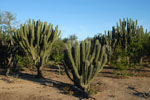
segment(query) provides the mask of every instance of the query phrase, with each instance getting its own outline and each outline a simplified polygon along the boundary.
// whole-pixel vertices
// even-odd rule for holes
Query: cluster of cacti
[[[16,48],[12,40],[11,39],[8,41],[7,50],[7,60],[6,71],[5,75],[6,74],[7,77],[10,71],[10,68],[13,67],[14,61],[16,50]]]
[[[118,58],[119,60],[119,56],[125,56],[127,59],[129,64],[129,58],[131,58],[131,55],[135,54],[135,52],[138,52],[138,57],[139,55],[139,54],[142,55],[141,53],[144,53],[141,46],[143,45],[142,42],[143,41],[142,39],[146,37],[149,37],[145,35],[144,31],[142,26],[139,27],[137,24],[137,19],[135,23],[133,20],[127,18],[127,20],[123,19],[123,20],[124,21],[120,20],[120,24],[118,24],[118,22],[116,27],[112,27],[112,31],[111,31],[106,32],[105,30],[105,35],[101,35],[95,36],[93,40],[94,40],[98,39],[102,45],[106,45],[106,46],[108,53],[108,64],[110,64],[112,58],[110,57],[115,56],[117,60]],[[119,47],[120,51],[118,53],[118,49]],[[142,51],[140,52],[139,51]]]
[[[137,23],[137,19],[135,23],[133,20],[129,19],[127,19],[127,22],[124,18],[122,22],[120,19],[120,25],[117,24],[117,27],[113,29],[112,33],[114,36],[113,38],[117,39],[117,43],[116,45],[121,47],[122,51],[126,54],[123,55],[127,57],[128,62],[129,64],[129,59],[132,53],[133,54],[135,55],[135,48],[136,50],[135,46],[134,48],[135,44],[139,47],[141,46],[137,44],[141,42],[141,39],[139,39],[144,37],[141,37],[145,35],[144,34],[143,28],[138,26]],[[134,46],[133,44],[134,42]]]
[[[16,48],[12,39],[11,35],[9,33],[8,37],[7,37],[3,40],[0,41],[0,49],[1,57],[0,61],[1,61],[0,65],[5,69],[5,73],[4,73],[7,77],[9,75],[10,69],[11,68],[13,67],[15,54],[16,52]]]
[[[103,47],[103,44],[106,48],[106,52],[108,57],[108,64],[112,63],[111,62],[111,56],[112,56],[116,45],[117,39],[113,38],[113,36],[111,35],[113,35],[111,31],[106,32],[105,30],[105,34],[101,35],[103,34],[99,34],[97,35],[93,38],[93,42],[97,40],[99,40],[99,41]]]
[[[120,19],[120,27],[117,22],[117,26],[114,30],[113,33],[115,37],[113,37],[117,39],[117,42],[120,46],[121,44],[122,49],[126,49],[125,50],[126,53],[129,47],[129,45],[131,41],[133,36],[136,35],[137,27],[137,20],[136,23],[130,19],[129,21],[128,18],[126,22],[124,18],[122,22]]]
[[[21,25],[19,30],[16,31],[14,35],[14,39],[25,51],[28,55],[32,57],[35,67],[36,65],[37,71],[37,77],[41,78],[42,76],[43,78],[41,70],[42,66],[46,63],[51,52],[52,47],[53,43],[57,40],[61,32],[59,31],[58,30],[58,26],[55,27],[55,31],[53,28],[53,25],[49,24],[48,26],[46,21],[44,23],[39,20],[35,23],[34,19],[33,21],[29,20],[28,24]]]
[[[87,90],[90,83],[98,74],[103,68],[107,61],[107,55],[105,51],[106,50],[105,46],[101,46],[101,45],[98,40],[93,44],[91,44],[91,41],[89,41],[85,40],[87,41],[83,41],[79,44],[77,41],[72,47],[70,42],[69,41],[66,45],[66,49],[67,48],[65,52],[64,65],[66,73],[70,79],[74,82],[75,85],[85,91]]]
[[[17,49],[14,44],[16,44],[24,50],[28,56],[26,58],[29,56],[28,60],[32,59],[34,64],[37,69],[37,77],[42,78],[43,76],[42,71],[42,67],[46,64],[50,57],[51,51],[53,55],[51,57],[55,63],[59,68],[60,73],[60,68],[59,64],[64,63],[65,72],[69,78],[74,84],[75,86],[79,88],[85,92],[90,92],[90,83],[95,79],[98,74],[103,68],[106,63],[113,65],[118,69],[113,72],[118,70],[122,72],[117,75],[122,75],[126,76],[129,68],[132,64],[137,62],[137,59],[141,58],[146,55],[146,57],[150,55],[149,48],[150,50],[150,32],[144,31],[143,27],[137,25],[137,20],[135,23],[133,20],[129,19],[126,20],[124,19],[119,22],[116,27],[112,27],[112,31],[105,31],[105,34],[100,34],[92,38],[88,38],[80,43],[76,41],[77,37],[75,35],[70,35],[70,37],[63,40],[58,38],[61,32],[58,30],[58,25],[53,30],[53,25],[46,22],[42,23],[39,19],[37,22],[29,20],[28,24],[21,25],[19,29],[15,30],[14,35],[11,26],[11,21],[15,19],[10,13],[6,12],[8,18],[2,20],[0,17],[0,21],[0,68],[5,67],[5,74],[8,75],[11,67],[14,67],[19,62],[20,58],[25,60],[27,60],[20,56],[19,55],[17,59],[16,51]],[[24,67],[23,61],[21,60],[19,64]],[[16,55],[16,63],[14,58]],[[6,35],[3,38],[1,35]],[[129,62],[131,58],[132,63]],[[24,52],[21,50],[22,54]],[[115,61],[110,61],[113,59]],[[64,44],[66,47],[65,49]],[[27,63],[29,62],[24,62]]]
[[[115,48],[117,40],[116,39],[112,37],[112,32],[108,31],[107,35],[105,30],[105,37],[104,41],[106,46],[106,50],[108,55],[108,64],[112,63],[111,62],[111,58]]]

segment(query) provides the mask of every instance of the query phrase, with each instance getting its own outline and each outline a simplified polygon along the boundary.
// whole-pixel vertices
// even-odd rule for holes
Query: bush
[[[129,67],[127,59],[124,57],[120,57],[119,60],[119,62],[115,62],[113,65],[116,69],[114,72],[115,77],[116,76],[121,75],[123,77],[129,76],[128,75],[128,71]]]
[[[53,44],[52,51],[50,58],[52,60],[56,63],[54,64],[61,64],[64,56],[65,43],[64,45],[63,39],[62,41],[60,38]]]
[[[24,56],[16,55],[15,60],[16,64],[16,68],[14,69],[17,71],[21,71],[27,68],[32,68],[32,62],[30,61],[33,61],[29,59],[31,58]]]

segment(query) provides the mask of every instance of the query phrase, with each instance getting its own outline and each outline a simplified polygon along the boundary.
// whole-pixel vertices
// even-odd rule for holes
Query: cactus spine
[[[58,26],[55,27],[55,30],[53,30],[53,25],[49,24],[48,26],[46,21],[45,23],[44,21],[44,25],[39,19],[35,24],[35,22],[33,19],[31,24],[31,20],[29,20],[28,24],[21,25],[19,30],[16,31],[14,35],[14,40],[19,43],[20,46],[24,49],[26,53],[32,57],[35,67],[36,65],[37,71],[37,77],[41,78],[42,76],[43,78],[41,70],[42,66],[46,63],[50,54],[52,46],[55,41],[59,36],[61,32],[59,31],[58,30]]]
[[[91,41],[86,41],[88,40],[81,42],[80,44],[77,42],[76,41],[72,48],[70,41],[66,45],[67,50],[66,48],[65,52],[64,65],[66,73],[68,76],[74,83],[78,88],[80,88],[85,91],[86,90],[88,89],[89,84],[97,75],[103,68],[107,61],[107,56],[105,52],[105,46],[101,47],[101,45],[97,39],[94,45],[91,45]],[[71,75],[70,73],[71,71]]]

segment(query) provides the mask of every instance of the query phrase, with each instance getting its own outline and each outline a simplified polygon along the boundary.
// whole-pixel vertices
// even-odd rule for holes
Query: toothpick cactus
[[[67,49],[65,50],[64,65],[67,76],[71,79],[78,88],[80,88],[85,91],[88,89],[90,83],[98,74],[103,68],[107,61],[107,56],[105,52],[105,46],[101,47],[101,45],[98,40],[93,44],[92,46],[91,41],[84,41],[79,44],[77,41],[72,47],[70,42],[67,43],[66,46]]]
[[[14,35],[14,40],[19,43],[20,46],[24,49],[26,53],[32,57],[35,67],[36,65],[37,71],[37,77],[41,78],[42,76],[43,78],[42,74],[41,69],[43,66],[47,61],[50,54],[53,43],[56,41],[59,36],[61,32],[59,31],[58,30],[58,26],[55,27],[55,31],[53,28],[53,25],[49,24],[48,26],[46,21],[44,23],[39,20],[35,23],[35,22],[33,19],[31,24],[31,20],[29,20],[28,24],[21,25],[19,30],[16,31]]]

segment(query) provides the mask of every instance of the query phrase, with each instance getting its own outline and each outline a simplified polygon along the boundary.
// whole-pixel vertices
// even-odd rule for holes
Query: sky
[[[16,17],[17,21],[19,21],[19,23],[24,23],[28,21],[28,19],[33,19],[37,20],[39,19],[42,21],[46,21],[49,23],[53,24],[54,26],[58,25],[60,30],[62,31],[61,36],[62,38],[67,37],[72,34],[75,34],[78,38],[79,40],[83,40],[88,37],[92,37],[98,33],[104,33],[105,30],[111,30],[112,26],[116,26],[116,23],[119,22],[119,19],[127,18],[131,18],[134,20],[138,20],[138,25],[143,25],[144,29],[146,29],[150,30],[150,0],[0,0],[0,11],[9,11],[13,13]]]

